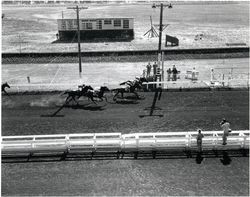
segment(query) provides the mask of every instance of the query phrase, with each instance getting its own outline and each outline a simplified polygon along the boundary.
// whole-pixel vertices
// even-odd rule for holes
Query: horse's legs
[[[99,98],[101,103],[103,100],[103,98],[102,97],[98,97],[98,100]]]
[[[139,95],[135,92],[133,92],[136,96],[137,99],[139,99]]]
[[[113,100],[115,100],[116,96],[120,93],[119,91],[114,95]]]
[[[78,101],[74,98],[76,97],[74,96],[71,98],[73,99],[76,104],[77,102],[77,105],[79,105]]]
[[[107,101],[108,101],[106,96],[103,96],[103,97],[107,103]]]
[[[124,92],[122,90],[121,94],[123,100],[124,97]]]
[[[97,105],[93,98],[95,97],[92,96],[88,97],[92,100],[91,101]]]
[[[69,98],[73,96],[70,96],[70,95],[66,98],[65,103],[65,104],[68,103]],[[71,98],[71,100],[72,100],[72,99]]]

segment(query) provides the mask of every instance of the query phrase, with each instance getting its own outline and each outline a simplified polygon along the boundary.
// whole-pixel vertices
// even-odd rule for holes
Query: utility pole
[[[161,3],[160,6],[160,17],[159,32],[159,37],[158,50],[158,54],[161,54],[161,49],[162,35],[162,24],[163,10],[163,3]]]
[[[159,31],[159,35],[158,52],[158,66],[162,65],[161,81],[164,81],[164,63],[162,53],[161,47],[162,41],[162,32],[163,26],[162,22],[163,14],[163,8],[165,7],[172,8],[171,2],[170,4],[163,5],[165,4],[161,3],[160,5],[153,4],[152,8],[160,7],[160,14]],[[162,86],[163,88],[163,83]]]
[[[66,9],[72,9],[76,10],[77,18],[77,30],[78,34],[77,32],[78,36],[78,49],[79,65],[79,76],[81,80],[82,77],[82,72],[81,57],[81,52],[80,37],[80,29],[79,14],[79,10],[82,9],[87,9],[87,7],[78,7],[78,5],[75,7],[69,7]]]

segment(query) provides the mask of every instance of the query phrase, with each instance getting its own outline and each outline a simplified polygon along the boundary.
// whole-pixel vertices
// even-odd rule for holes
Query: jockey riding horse
[[[134,91],[137,89],[141,89],[142,87],[142,83],[144,82],[148,82],[146,78],[142,77],[141,78],[137,78],[133,81],[129,80],[125,82],[119,84],[122,85],[127,85],[126,87],[122,88],[113,89],[114,91],[118,91],[117,92],[113,98],[114,101],[119,93],[120,93],[123,100],[124,96],[123,98],[124,93],[131,93],[135,94],[137,99],[139,99],[139,95]]]
[[[82,96],[88,97],[93,102],[96,104],[94,98],[99,98],[102,102],[104,97],[107,102],[107,98],[104,96],[104,92],[109,90],[106,86],[102,86],[99,90],[95,90],[90,86],[83,85],[78,87],[82,88],[80,90],[72,91],[68,91],[64,92],[64,94],[68,94],[68,98],[67,96],[65,103],[69,102],[70,100],[74,100],[77,104],[78,106],[79,104],[77,100]]]
[[[80,90],[72,91],[65,91],[64,94],[68,94],[68,96],[65,101],[65,103],[69,102],[71,100],[75,101],[75,104],[76,102],[78,106],[79,105],[78,101],[76,101],[82,96],[86,96],[85,95],[89,90],[93,90],[94,89],[90,86],[81,85],[83,86],[78,86],[82,88]],[[77,100],[76,99],[77,97]]]
[[[107,99],[104,95],[105,91],[110,91],[106,86],[102,86],[98,89],[90,90],[90,89],[86,92],[87,93],[83,95],[87,97],[93,102],[96,104],[95,100],[93,99],[96,98],[100,99],[100,101],[104,101],[103,100],[104,97],[107,102]]]

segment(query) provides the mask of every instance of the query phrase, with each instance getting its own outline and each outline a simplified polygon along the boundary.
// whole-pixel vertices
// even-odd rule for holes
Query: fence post
[[[139,135],[137,133],[135,137],[136,139],[136,147],[138,151],[139,148]]]
[[[93,138],[94,142],[93,146],[95,151],[96,149],[96,134],[94,134]]]
[[[243,134],[244,136],[244,142],[243,147],[245,150],[246,144],[246,138],[247,136]]]
[[[67,148],[67,152],[69,152],[70,148],[70,144],[69,135],[66,135],[65,138],[65,143]]]

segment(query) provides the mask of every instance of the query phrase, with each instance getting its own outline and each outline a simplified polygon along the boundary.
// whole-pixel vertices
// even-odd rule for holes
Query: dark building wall
[[[133,40],[134,38],[134,31],[130,29],[125,30],[121,29],[123,30],[98,30],[84,31],[80,31],[80,35],[81,41],[85,41],[112,40]],[[77,36],[77,31],[59,31],[59,39],[62,41],[76,41],[78,37]]]

